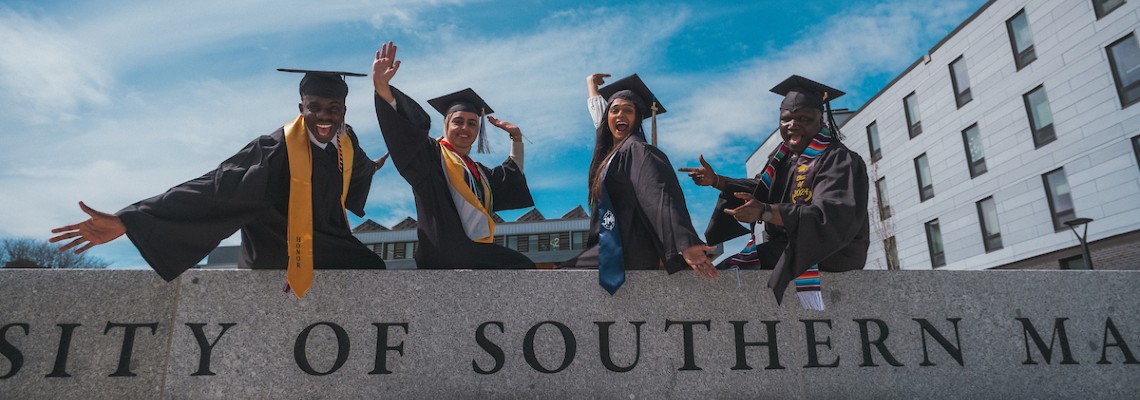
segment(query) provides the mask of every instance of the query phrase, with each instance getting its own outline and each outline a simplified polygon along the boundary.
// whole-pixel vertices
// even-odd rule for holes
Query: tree
[[[58,252],[59,246],[51,244],[46,241],[27,238],[6,238],[0,240],[0,268],[46,268],[50,269],[73,268],[100,269],[105,268],[110,264],[99,258],[71,252]]]

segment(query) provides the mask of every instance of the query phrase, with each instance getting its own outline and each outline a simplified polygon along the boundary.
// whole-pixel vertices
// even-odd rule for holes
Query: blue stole
[[[598,254],[599,262],[599,284],[609,293],[613,295],[625,281],[625,270],[621,235],[613,205],[605,184],[605,179],[612,157],[610,158],[601,176],[601,198],[594,216],[599,219],[599,250]]]

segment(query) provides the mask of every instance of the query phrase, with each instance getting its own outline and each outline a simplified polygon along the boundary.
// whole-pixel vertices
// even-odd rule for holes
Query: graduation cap
[[[769,90],[773,93],[784,96],[779,110],[793,112],[799,109],[808,107],[817,109],[825,112],[832,131],[838,134],[838,127],[833,118],[830,105],[830,101],[845,95],[845,92],[839,90],[798,75],[792,75]]]
[[[282,72],[299,73],[304,74],[299,86],[299,91],[301,96],[309,95],[333,99],[345,99],[349,90],[344,80],[344,76],[363,77],[368,75],[358,73],[335,71],[325,71],[294,69],[278,68],[277,70]]]
[[[652,118],[652,144],[656,147],[656,116],[667,112],[656,97],[649,89],[636,73],[620,79],[604,87],[598,89],[599,94],[610,103],[616,98],[623,98],[634,102],[637,106],[638,112],[642,119],[648,118]]]
[[[474,113],[479,115],[480,121],[477,152],[481,154],[489,152],[486,141],[484,116],[494,113],[494,111],[472,88],[467,88],[460,91],[449,94],[428,100],[429,104],[446,118],[450,114],[461,111]],[[447,121],[445,121],[445,130],[446,126]]]

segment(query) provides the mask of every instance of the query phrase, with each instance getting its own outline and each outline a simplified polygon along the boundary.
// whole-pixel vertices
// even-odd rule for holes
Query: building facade
[[[871,242],[867,269],[944,269],[967,270],[999,268],[1065,269],[1086,267],[1077,237],[1066,223],[1082,217],[1094,220],[1086,225],[1094,268],[1140,269],[1140,104],[1140,51],[1136,31],[1140,21],[1140,1],[1110,0],[992,0],[982,7],[842,123],[846,144],[869,163]],[[780,139],[778,133],[769,138],[746,163],[749,174],[756,174]]]

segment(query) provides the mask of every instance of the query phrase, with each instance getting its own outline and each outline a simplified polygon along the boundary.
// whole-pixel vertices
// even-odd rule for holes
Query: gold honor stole
[[[313,227],[312,204],[312,169],[311,142],[301,115],[284,127],[286,146],[290,170],[290,190],[288,207],[287,230],[289,261],[287,272],[287,283],[297,297],[302,298],[313,283]],[[345,212],[345,203],[351,175],[354,150],[342,123],[342,131],[338,136],[339,145],[338,154],[341,159],[342,187],[341,200],[342,212]]]
[[[492,243],[495,227],[495,223],[490,215],[492,196],[487,180],[476,167],[476,171],[468,171],[465,163],[460,155],[450,149],[442,141],[439,145],[442,156],[441,163],[448,180],[450,192],[466,234],[471,240],[481,243]],[[480,174],[481,179],[472,183],[481,185],[484,193],[485,202],[481,202],[470,187],[464,173]]]

